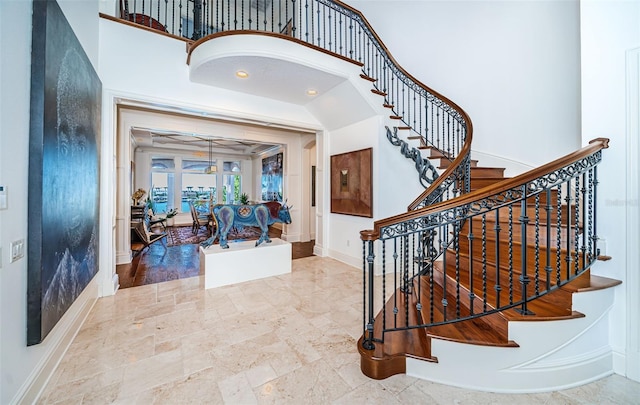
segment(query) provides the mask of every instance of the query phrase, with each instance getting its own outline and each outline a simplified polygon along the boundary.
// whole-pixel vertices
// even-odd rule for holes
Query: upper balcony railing
[[[457,196],[469,190],[468,173],[470,146],[472,134],[471,121],[465,112],[453,102],[425,85],[406,72],[396,61],[361,13],[339,1],[321,0],[120,0],[120,18],[193,42],[238,31],[259,33],[266,32],[313,47],[353,61],[362,66],[362,77],[372,81],[375,93],[384,97],[383,105],[391,111],[391,115],[422,138],[422,144],[437,149],[453,162],[445,172],[432,183],[422,181],[424,186],[429,188],[408,208],[415,209],[445,199]]]

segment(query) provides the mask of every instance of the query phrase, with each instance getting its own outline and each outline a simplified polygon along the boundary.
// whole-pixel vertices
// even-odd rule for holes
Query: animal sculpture
[[[221,248],[225,249],[229,248],[227,238],[229,232],[232,228],[241,229],[246,226],[252,226],[259,227],[261,231],[261,236],[256,242],[255,246],[259,245],[263,242],[270,243],[271,240],[268,235],[268,227],[274,223],[279,222],[287,224],[291,224],[290,207],[286,207],[286,201],[283,205],[278,202],[268,202],[263,204],[251,205],[227,205],[219,204],[214,206],[212,210],[213,214],[213,218],[216,229],[212,236],[199,244],[205,248],[212,245],[218,237]]]

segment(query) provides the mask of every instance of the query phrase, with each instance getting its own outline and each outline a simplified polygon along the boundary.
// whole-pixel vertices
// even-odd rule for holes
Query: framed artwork
[[[101,99],[101,82],[63,13],[55,1],[33,1],[30,138],[29,143],[28,221],[27,345],[38,344],[43,340],[86,287],[98,271],[99,190]]]
[[[263,159],[262,164],[261,193],[261,199],[264,201],[276,201],[283,202],[283,153],[281,152],[277,154]]]
[[[372,148],[360,150],[331,156],[331,213],[345,214],[350,215],[368,217],[373,217],[372,204]]]

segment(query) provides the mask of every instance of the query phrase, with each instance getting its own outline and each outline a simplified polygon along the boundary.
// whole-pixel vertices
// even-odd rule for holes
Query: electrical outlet
[[[24,257],[24,239],[19,239],[21,240],[13,241],[11,244],[11,260],[10,262],[12,263],[20,259],[20,258]]]

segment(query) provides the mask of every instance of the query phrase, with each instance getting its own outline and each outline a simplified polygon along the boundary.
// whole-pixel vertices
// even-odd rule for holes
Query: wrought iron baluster
[[[593,235],[595,254],[594,260],[600,256],[600,250],[597,246],[598,237],[597,228],[597,187],[599,183],[597,175],[597,167],[593,167],[593,174],[594,178],[593,187]]]
[[[448,238],[449,229],[449,225],[445,224],[441,230],[439,237],[439,245],[441,247],[443,254],[443,270],[442,268],[443,276],[443,280],[447,280],[447,262],[446,247],[442,243],[442,236],[444,235],[445,239]],[[442,305],[443,321],[447,321],[448,316],[447,313],[448,302],[447,299],[447,283],[443,282],[442,290],[443,294],[441,302]],[[455,224],[454,226],[454,233],[455,231]],[[432,312],[433,315],[433,309]]]
[[[160,12],[161,2],[158,0],[157,1],[157,10],[156,19],[159,23],[161,21]],[[151,18],[150,20],[150,26],[151,24]]]
[[[292,0],[292,9],[291,13],[292,17],[292,32],[291,36],[295,38],[301,39],[301,31],[298,30],[298,24],[301,24],[301,18],[298,19],[298,22],[296,22],[296,17],[297,15],[295,11],[296,9],[296,1],[298,0]],[[299,31],[300,33],[300,37],[299,37],[295,34]],[[302,7],[300,5],[298,8],[301,12]],[[287,5],[287,17],[288,15],[288,3]],[[288,17],[284,20],[288,23]]]
[[[171,21],[171,33],[175,35],[176,32],[175,27],[176,18],[175,15],[175,10],[176,4],[175,0],[173,1],[172,2]]]
[[[482,238],[482,285],[483,311],[486,312],[487,310],[487,255],[487,245],[486,222],[486,214],[483,214],[481,218],[482,222],[481,232]]]
[[[509,289],[509,305],[513,304],[513,291],[514,287],[513,278],[514,271],[513,270],[513,205],[510,204],[508,207],[508,255]]]
[[[305,37],[304,41],[308,43],[309,43],[309,1],[305,0],[305,7],[304,5],[305,11],[305,17],[304,22],[305,20],[305,31],[304,35]],[[302,22],[302,8],[300,11],[301,13],[300,19]]]
[[[409,326],[409,314],[408,310],[409,306],[409,297],[411,293],[408,283],[409,283],[408,270],[408,255],[409,257],[408,237],[406,234],[406,228],[405,230],[405,234],[403,237],[402,241],[404,245],[403,254],[403,284],[405,316],[405,325]]]
[[[500,209],[495,209],[495,227],[494,225],[496,243],[495,244],[495,257],[496,255],[495,270],[496,272],[494,289],[496,292],[496,308],[500,308],[500,297],[502,288],[500,282],[500,233],[501,229],[500,224],[500,219],[499,215]]]
[[[581,206],[580,201],[580,176],[576,174],[575,181],[574,197],[575,201],[574,226],[574,240],[572,244],[574,252],[574,275],[579,274],[581,265],[579,260],[580,256],[579,247],[579,240],[580,224],[579,219]],[[570,239],[570,233],[568,229],[568,239]]]
[[[425,246],[424,245],[425,241],[424,236],[425,238],[424,231],[420,231],[418,234],[419,242],[420,244],[418,256],[419,264],[418,268],[420,269],[417,277],[414,277],[414,280],[417,280],[417,285],[416,310],[420,313],[422,309],[422,304],[421,297],[422,299],[421,288],[422,283],[423,271],[422,270],[426,263],[426,258],[424,254],[425,250]]]
[[[593,168],[588,173],[589,182],[588,203],[588,246],[589,262],[591,263],[596,258],[594,244],[595,246],[595,241],[593,238],[594,233],[593,230],[593,214],[594,216],[593,207],[594,202],[593,197],[594,188],[593,173]]]
[[[387,325],[386,314],[387,297],[386,296],[386,244],[384,239],[382,242],[382,301],[383,305],[382,312],[382,316],[383,330],[385,330]],[[394,308],[395,311],[398,308]]]
[[[556,230],[556,285],[560,285],[561,281],[561,238],[562,220],[563,214],[562,205],[562,201],[561,184],[556,189],[556,205],[557,209]],[[567,210],[571,209],[567,206]]]
[[[572,198],[571,197],[571,193],[572,189],[571,184],[571,179],[570,177],[566,183],[566,195],[565,199],[567,207],[567,216],[565,244],[565,252],[566,272],[565,277],[566,281],[571,280],[571,263],[572,259],[571,252],[571,240],[572,218],[571,211],[573,208],[571,205]]]
[[[471,216],[467,221],[469,229],[468,235],[469,245],[468,249],[469,265],[469,294],[468,292],[470,312],[472,316],[474,313],[474,300],[475,296],[474,291],[474,265],[473,244],[474,240],[473,227],[473,219]]]
[[[515,309],[523,315],[532,315],[533,313],[527,309],[528,298],[527,287],[530,281],[527,271],[527,226],[529,222],[529,219],[527,215],[527,190],[528,184],[522,185],[521,215],[519,219],[521,224],[521,277],[520,275],[522,305],[520,309]]]
[[[191,39],[196,40],[198,39],[203,35],[201,30],[202,26],[202,0],[194,0],[193,16],[194,20],[193,25],[193,33]]]
[[[398,238],[393,238],[394,250],[393,256],[394,262],[394,271],[393,275],[394,283],[394,291],[398,291],[399,287],[398,278],[398,256],[399,258],[398,251],[398,245],[397,247]],[[394,317],[393,324],[397,326],[398,302],[398,294],[394,294],[394,309],[393,307]]]
[[[546,205],[545,207],[546,213],[546,264],[545,268],[546,274],[546,289],[550,291],[551,285],[552,272],[551,261],[551,235],[552,231],[551,224],[551,218],[553,210],[552,201],[551,190],[547,189],[545,193],[546,197]]]
[[[540,272],[540,242],[539,238],[540,228],[540,212],[539,208],[540,204],[540,193],[535,195],[535,208],[534,239],[534,286],[535,296],[538,296],[540,292],[539,290]]]

